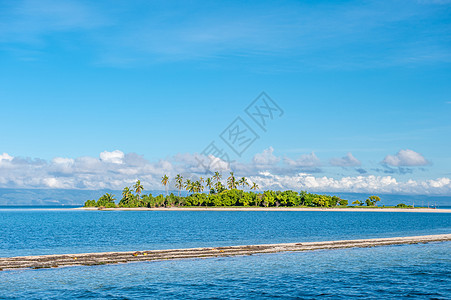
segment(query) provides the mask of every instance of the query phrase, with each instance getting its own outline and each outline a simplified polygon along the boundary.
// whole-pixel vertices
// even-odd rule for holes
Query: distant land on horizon
[[[0,188],[0,206],[41,206],[78,205],[82,206],[85,201],[89,199],[97,199],[105,193],[111,193],[115,195],[117,199],[116,204],[120,200],[122,191],[116,190],[111,190],[107,189],[93,190],[59,189],[26,189]],[[410,205],[415,204],[415,206],[435,206],[451,206],[451,196],[421,195],[406,195],[386,194],[374,193],[382,198],[378,206],[387,205],[395,205],[399,203],[404,203]],[[310,191],[321,194],[336,195],[340,197],[351,201],[358,200],[364,200],[372,194],[360,193],[352,193],[326,192]],[[153,195],[164,194],[164,190],[148,190],[144,193],[152,193]],[[171,191],[176,195],[179,191]],[[182,195],[186,195],[186,191],[182,191]]]

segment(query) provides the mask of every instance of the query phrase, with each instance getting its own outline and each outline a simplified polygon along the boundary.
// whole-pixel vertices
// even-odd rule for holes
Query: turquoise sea
[[[288,253],[218,258],[182,260],[52,269],[0,271],[0,299],[70,299],[74,298],[115,299],[246,299],[279,298],[283,299],[352,298],[392,298],[451,299],[451,242],[440,243]],[[89,211],[15,209],[0,209],[0,257],[44,254],[142,250],[233,245],[386,237],[451,233],[451,214],[431,213],[351,212],[258,212],[132,211]]]

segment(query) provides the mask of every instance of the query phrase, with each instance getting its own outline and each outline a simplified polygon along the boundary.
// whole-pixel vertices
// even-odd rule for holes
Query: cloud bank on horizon
[[[130,185],[137,179],[141,180],[147,189],[162,189],[160,181],[164,174],[170,175],[172,187],[175,191],[173,179],[176,174],[182,174],[186,179],[209,175],[199,162],[203,161],[205,165],[213,160],[217,161],[211,171],[221,171],[225,178],[229,171],[235,171],[237,176],[246,176],[252,181],[258,183],[261,189],[283,189],[304,190],[320,192],[344,192],[367,193],[446,195],[451,195],[451,179],[446,177],[426,180],[415,180],[399,181],[391,176],[362,175],[337,178],[315,175],[308,172],[315,168],[323,166],[315,153],[302,155],[296,160],[274,156],[274,148],[270,147],[262,152],[255,155],[249,163],[232,162],[230,165],[218,158],[205,156],[200,154],[180,154],[151,163],[142,156],[135,153],[124,153],[119,150],[101,152],[99,157],[89,157],[67,158],[57,157],[49,161],[37,159],[14,157],[6,153],[0,154],[0,187],[17,188],[85,189],[121,189],[125,186]],[[422,155],[412,150],[401,150],[395,155],[389,155],[380,163],[395,166],[407,166],[411,167],[422,166],[428,163]],[[350,153],[343,157],[331,159],[329,165],[337,167],[361,167],[361,162]]]

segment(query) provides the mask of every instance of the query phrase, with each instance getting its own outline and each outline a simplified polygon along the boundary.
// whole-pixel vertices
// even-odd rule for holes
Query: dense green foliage
[[[215,206],[219,207],[238,206],[283,207],[303,206],[316,207],[326,207],[347,206],[348,201],[335,196],[320,195],[303,192],[299,193],[291,190],[285,191],[267,191],[260,193],[235,189],[225,190],[219,193],[213,193],[209,194],[203,193],[194,193],[185,197],[175,195],[172,193],[167,196],[160,195],[154,196],[150,193],[139,196],[126,191],[123,193],[123,197],[119,202],[118,207],[127,207],[131,208],[142,207],[155,208],[153,207],[194,206]],[[115,207],[114,203],[106,202],[104,194],[98,201],[90,200],[86,201],[85,207]]]
[[[232,171],[226,180],[226,184],[221,183],[222,175],[217,172],[211,177],[205,179],[201,177],[196,181],[188,179],[184,182],[182,177],[179,173],[175,178],[175,186],[178,190],[178,195],[168,194],[169,177],[164,175],[161,181],[166,191],[166,196],[162,195],[153,196],[151,193],[147,194],[141,194],[144,189],[139,180],[136,183],[133,187],[125,187],[122,192],[122,198],[116,206],[114,195],[106,194],[101,197],[97,200],[89,200],[85,202],[84,207],[125,207],[130,208],[145,207],[149,208],[162,207],[193,207],[197,206],[212,207],[210,206],[223,207],[238,206],[247,207],[251,206],[258,207],[348,207],[348,201],[337,196],[324,195],[309,193],[305,191],[298,192],[290,190],[284,191],[275,191],[269,190],[261,192],[256,192],[259,187],[255,182],[249,183],[245,177],[237,178]],[[354,205],[374,207],[380,199],[378,196],[371,196],[364,201],[357,200],[351,203]],[[190,194],[187,196],[179,196],[183,188]],[[400,204],[396,207],[409,207],[404,204]],[[245,191],[244,187],[250,187],[250,191]],[[203,192],[206,188],[208,194]]]
[[[93,200],[87,200],[84,205],[86,207],[101,207],[112,208],[116,207],[115,201],[116,199],[114,198],[115,196],[108,193],[105,193],[107,194],[101,196],[97,201]]]
[[[377,206],[377,202],[381,200],[380,199],[378,196],[371,196],[364,202],[368,205],[366,206]]]

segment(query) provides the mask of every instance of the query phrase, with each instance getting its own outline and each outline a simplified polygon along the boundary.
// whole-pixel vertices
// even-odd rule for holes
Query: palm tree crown
[[[221,180],[222,176],[217,170],[213,176],[213,179],[217,181],[215,182],[219,182]]]
[[[245,185],[249,186],[249,183],[248,183],[246,178],[244,177],[243,177],[239,180],[238,184],[239,182],[239,186],[240,184],[244,190],[244,188]]]
[[[130,187],[125,187],[122,192],[123,199],[124,198],[129,198],[130,194],[131,194],[130,189]]]
[[[257,183],[253,182],[252,185],[251,189],[255,190],[259,189],[259,187]]]
[[[138,196],[139,199],[139,195],[142,191],[144,189],[142,184],[141,184],[140,180],[137,180],[137,181],[134,186],[133,185],[135,191]]]
[[[180,195],[181,190],[183,187],[183,177],[179,174],[178,173],[175,179],[176,183],[176,188],[178,188],[179,192],[179,197]]]
[[[162,178],[161,182],[165,187],[166,193],[166,197],[168,193],[168,186],[167,186],[169,181],[169,177],[165,174]]]
[[[211,178],[207,178],[206,181],[206,186],[208,187],[209,191],[209,193],[211,193],[211,189],[213,185],[213,182]]]
[[[230,175],[227,180],[227,184],[229,189],[235,189],[237,184],[236,180],[235,179],[234,172],[230,172]]]
[[[196,189],[196,183],[192,181],[189,179],[187,179],[185,183],[185,187],[188,192],[194,193]]]

